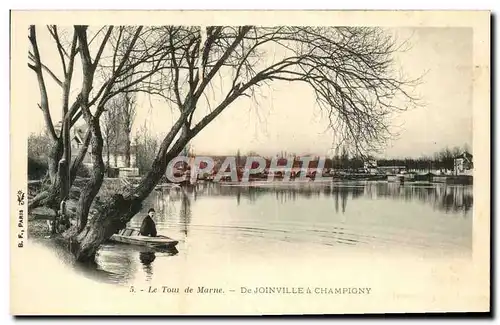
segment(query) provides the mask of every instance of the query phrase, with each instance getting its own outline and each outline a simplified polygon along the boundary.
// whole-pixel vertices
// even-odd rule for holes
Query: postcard
[[[295,315],[455,312],[489,312],[490,300],[490,12],[484,11],[39,11],[11,11],[11,201],[10,222],[11,314],[16,315]]]

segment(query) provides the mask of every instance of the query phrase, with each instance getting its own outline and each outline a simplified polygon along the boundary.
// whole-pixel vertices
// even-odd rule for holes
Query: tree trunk
[[[47,207],[56,211],[58,210],[60,201],[60,189],[58,177],[56,176],[55,183],[51,183],[50,185],[46,190],[42,191],[31,200],[28,205],[28,212],[38,207],[43,206]]]
[[[106,167],[109,168],[110,166],[110,157],[109,144],[106,149]]]
[[[142,180],[140,184],[136,187],[132,195],[139,198],[142,200],[146,198],[151,192],[165,173],[169,162],[179,154],[187,143],[189,139],[186,133],[182,132],[181,136],[171,149],[168,152],[168,147],[170,143],[167,143],[167,141],[162,142],[158,154],[153,162],[151,169],[147,174]]]
[[[84,141],[79,153],[78,154],[73,161],[71,166],[70,173],[70,188],[76,178],[77,173],[84,159],[87,154],[90,143],[90,141],[92,137],[92,133],[89,128],[85,133]]]
[[[71,185],[70,175],[71,161],[71,152],[70,129],[70,120],[66,119],[63,124],[63,130],[62,134],[63,142],[63,162],[59,167],[59,171],[61,183],[61,201],[68,198]],[[67,86],[65,82],[65,89],[64,94],[65,100],[65,105],[63,105],[63,117],[68,113],[67,100],[69,89],[66,90]]]
[[[130,164],[131,146],[130,136],[130,132],[128,132],[126,133],[125,144],[125,167],[130,168]]]
[[[115,145],[114,152],[114,168],[117,168],[118,166],[117,158],[118,154],[118,151]]]
[[[94,261],[96,253],[102,243],[112,236],[116,231],[125,227],[127,222],[142,209],[141,199],[126,200],[121,194],[117,194],[110,198],[101,206],[97,207],[98,212],[81,231],[73,228],[63,235],[69,240],[70,250],[75,257],[77,261],[86,263]]]
[[[45,189],[41,191],[33,199],[29,201],[28,206],[28,211],[36,208],[42,206],[44,206],[57,211],[59,206],[61,189],[60,187],[59,170],[59,162],[62,157],[63,153],[63,143],[61,138],[60,138],[52,144],[50,150],[48,157],[48,172],[50,181],[50,185]]]
[[[59,176],[58,176],[60,192],[60,201],[66,200],[68,198],[69,194],[70,183],[69,176],[69,161],[62,159],[59,163]]]
[[[70,228],[63,236],[69,239],[70,249],[77,261],[82,262],[94,261],[95,255],[101,244],[119,229],[123,228],[130,219],[141,210],[143,200],[150,194],[165,172],[169,162],[180,153],[182,149],[193,135],[186,135],[185,131],[169,150],[175,136],[182,126],[182,119],[178,120],[162,143],[153,164],[152,169],[136,188],[131,190],[124,196],[117,194],[96,207],[97,212],[87,225],[87,217],[90,206],[102,183],[104,166],[102,158],[103,141],[98,119],[93,121],[89,119],[92,135],[93,174],[91,180],[80,196],[79,210],[77,214],[80,221],[79,226]]]
[[[30,210],[42,206],[57,210],[59,206],[61,195],[61,184],[59,176],[58,165],[63,153],[62,141],[58,141],[53,147],[50,153],[49,160],[49,166],[52,165],[57,167],[51,167],[53,175],[49,173],[50,183],[49,187],[41,191],[33,199],[29,201],[28,210]],[[90,143],[91,134],[88,130],[84,140],[84,145],[77,156],[75,158],[72,163],[70,173],[70,180],[69,187],[70,189],[76,178],[77,172],[88,150],[88,147]]]
[[[90,127],[92,135],[91,139],[93,168],[92,169],[91,178],[82,191],[79,200],[77,213],[78,227],[79,232],[83,230],[87,223],[90,207],[102,184],[104,177],[104,163],[102,157],[103,145],[103,141],[98,119],[92,119]]]
[[[141,182],[137,188],[133,190],[125,196],[117,194],[107,200],[100,205],[96,207],[97,212],[90,221],[86,225],[80,224],[80,227],[70,229],[64,235],[69,241],[71,251],[77,261],[86,263],[94,261],[95,255],[101,244],[112,236],[116,231],[125,227],[127,222],[142,209],[142,202],[152,191],[162,176],[164,175],[169,162],[179,154],[187,142],[187,138],[180,138],[168,152],[169,141],[164,141],[160,150],[153,164],[152,169]],[[83,192],[80,198],[80,208],[85,208],[78,215],[86,223],[86,217],[91,203],[100,186],[99,180],[102,184],[102,174],[94,173],[93,177]],[[100,143],[100,151],[102,154],[102,138],[99,134],[100,141],[96,142],[97,147]],[[98,164],[94,166],[94,170],[100,168]],[[93,159],[95,164],[98,159]]]
[[[117,194],[110,198],[102,204],[96,207],[98,213],[88,222],[88,215],[90,207],[102,184],[104,173],[104,163],[102,157],[103,145],[103,141],[98,122],[98,119],[92,123],[91,129],[92,131],[92,140],[93,172],[90,180],[84,188],[80,197],[78,211],[77,210],[78,226],[67,231],[64,235],[69,241],[71,251],[78,262],[90,262],[94,261],[95,255],[100,245],[119,229],[123,228],[131,217],[141,210],[141,200],[135,198],[127,200],[121,195]]]
[[[59,162],[63,155],[63,143],[61,138],[60,138],[52,144],[50,150],[48,157],[48,171],[51,183],[55,183],[58,173],[58,166]]]

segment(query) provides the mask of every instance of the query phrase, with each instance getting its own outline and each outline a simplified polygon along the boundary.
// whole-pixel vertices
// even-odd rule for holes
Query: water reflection
[[[125,283],[138,278],[151,282],[154,275],[167,276],[178,276],[186,266],[182,264],[189,260],[196,264],[200,256],[209,256],[219,263],[226,263],[230,256],[253,255],[262,256],[262,263],[278,258],[291,244],[310,249],[348,247],[352,249],[373,249],[386,252],[395,249],[414,249],[429,252],[440,250],[451,252],[470,252],[472,248],[472,224],[471,211],[473,204],[472,186],[464,186],[440,184],[419,185],[376,182],[347,182],[341,183],[252,184],[252,186],[232,186],[213,183],[202,183],[181,188],[175,187],[153,192],[144,205],[144,211],[130,221],[130,226],[138,227],[147,211],[153,205],[157,212],[155,219],[159,233],[179,240],[179,251],[165,252],[126,245],[111,244],[103,246],[98,255],[98,265],[113,281]]]
[[[191,221],[191,202],[189,197],[187,193],[183,191],[183,194],[181,198],[181,202],[180,217],[181,222],[184,226],[183,233],[187,238],[188,234],[189,225]],[[197,191],[195,189],[194,194],[194,200],[196,200],[196,195]]]
[[[375,198],[379,197],[386,198],[400,199],[408,201],[415,201],[417,200],[430,205],[436,209],[445,212],[467,212],[472,209],[473,201],[473,197],[472,186],[468,185],[449,185],[443,184],[421,185],[405,185],[377,183],[365,187],[365,192],[369,191],[372,192]]]
[[[152,263],[155,259],[156,257],[155,252],[140,252],[139,257],[141,262],[143,266],[143,269],[146,274],[146,278],[149,282],[150,281],[153,273],[152,267]]]
[[[158,256],[174,256],[178,254],[178,250],[174,249],[167,250],[147,248],[138,246],[112,243],[108,243],[101,247],[96,257],[96,261],[98,266],[97,271],[106,272],[106,280],[115,283],[122,283],[131,282],[140,270],[144,273],[146,281],[150,281],[153,275],[154,266],[154,262]]]
[[[182,201],[180,217],[186,224],[190,224],[191,214],[191,199],[206,197],[223,197],[232,196],[236,198],[237,205],[241,205],[241,200],[245,199],[251,203],[256,203],[260,198],[273,193],[277,202],[281,204],[301,198],[312,199],[322,197],[332,197],[335,202],[335,211],[345,213],[349,202],[362,197],[370,199],[389,199],[411,201],[419,201],[429,205],[438,210],[445,212],[468,212],[473,206],[472,185],[455,185],[437,184],[419,185],[378,182],[359,183],[307,184],[298,187],[293,184],[275,184],[271,186],[266,185],[238,186],[220,185],[212,183],[203,183],[181,189],[175,188],[156,193],[156,203],[166,213],[172,213],[164,208],[170,202]],[[187,235],[187,228],[185,234]]]

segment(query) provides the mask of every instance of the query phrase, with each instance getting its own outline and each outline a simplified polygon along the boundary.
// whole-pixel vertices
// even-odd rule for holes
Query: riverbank
[[[323,176],[321,179],[312,177],[304,179],[300,178],[291,178],[287,180],[282,178],[276,177],[271,181],[266,180],[265,178],[259,179],[251,179],[247,182],[226,180],[216,181],[205,181],[208,182],[213,182],[225,185],[247,185],[251,186],[258,183],[276,184],[289,183],[297,183],[301,184],[306,183],[323,183],[321,184],[332,182],[336,183],[351,182],[387,182],[391,183],[394,182],[439,184],[441,183],[459,185],[473,185],[473,176],[465,175],[447,175],[443,176],[429,175],[414,175],[410,174],[388,175],[377,175],[355,174],[345,174],[347,175]]]
[[[435,183],[457,184],[455,185],[472,185],[473,183],[473,176],[467,175],[455,175],[453,176],[434,176],[431,180]]]
[[[34,238],[42,238],[51,234],[46,220],[53,220],[55,216],[56,211],[43,207],[39,207],[28,212],[28,236]],[[122,193],[125,191],[128,186],[122,179],[114,178],[116,179],[105,178],[101,188],[90,208],[89,216],[89,220],[92,219],[93,215],[97,212],[96,207],[113,194]],[[85,187],[89,179],[85,178],[77,178],[70,190],[69,200],[66,203],[67,213],[69,217],[71,225],[75,225],[78,202],[81,194],[81,190]],[[41,180],[33,180],[28,182],[28,200],[32,200],[35,196],[43,190],[43,185]]]
[[[48,236],[51,234],[47,224],[45,220],[28,220],[28,228],[27,226],[28,234],[28,238],[45,238],[43,237]]]
[[[473,181],[473,177],[468,175],[448,175],[444,176],[429,174],[421,175],[403,174],[388,181],[389,175],[343,174],[328,177],[316,178],[298,178],[287,180],[276,178],[272,181],[260,180],[252,180],[248,182],[236,182],[226,181],[214,182],[224,186],[261,187],[265,187],[269,186],[274,187],[288,187],[307,188],[313,186],[323,186],[326,184],[351,184],[369,182],[393,182],[402,184],[429,185],[443,184],[458,185],[471,185]],[[133,179],[106,178],[90,209],[89,218],[90,220],[96,212],[96,206],[110,196],[117,193],[122,193],[133,185],[139,180]],[[43,237],[49,235],[47,220],[52,220],[55,216],[55,211],[41,207],[35,209],[28,214],[29,230],[28,236]],[[67,201],[67,211],[72,225],[76,224],[76,213],[81,190],[85,186],[88,179],[82,178],[77,178],[72,187],[70,193],[70,200]],[[28,185],[28,199],[30,200],[43,189],[40,181],[30,181]],[[157,192],[163,190],[165,184],[159,184],[156,188]],[[180,185],[168,183],[169,187],[176,186]],[[212,183],[212,181],[200,181]]]

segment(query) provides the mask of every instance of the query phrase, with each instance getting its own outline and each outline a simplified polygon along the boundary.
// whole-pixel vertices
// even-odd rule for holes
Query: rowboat
[[[110,239],[111,241],[128,244],[135,245],[145,246],[153,248],[161,248],[170,249],[174,248],[178,243],[178,241],[166,236],[160,235],[155,237],[145,236],[140,235],[139,230],[131,228],[127,228],[120,230],[117,234],[113,234]]]

